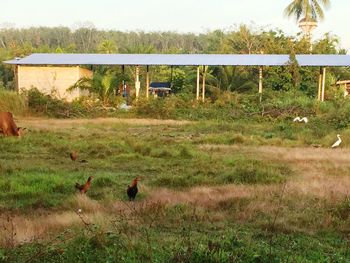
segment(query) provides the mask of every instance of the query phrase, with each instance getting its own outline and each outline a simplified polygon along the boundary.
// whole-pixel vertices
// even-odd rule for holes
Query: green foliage
[[[123,112],[113,107],[105,107],[103,102],[97,99],[87,97],[83,97],[74,101],[70,103],[52,96],[43,94],[35,88],[34,88],[26,92],[26,95],[30,112],[36,115],[46,116],[58,118],[66,118],[97,117],[117,115],[123,114]],[[109,97],[110,104],[119,105],[120,100],[114,99],[114,101]]]
[[[119,51],[123,53],[162,53],[191,54],[212,53],[257,54],[262,52],[266,54],[305,54],[310,52],[310,43],[304,38],[286,36],[280,29],[266,31],[266,29],[254,26],[240,25],[228,31],[217,30],[198,35],[189,33],[183,34],[172,32],[126,32],[97,30],[92,24],[84,24],[74,30],[63,27],[49,28],[5,29],[0,30],[0,36],[2,43],[0,50],[0,61],[25,56],[35,52],[60,53],[91,53],[95,52],[108,53],[114,53]],[[258,76],[257,67],[229,67],[218,66],[207,68],[206,75],[208,91],[218,89],[226,91],[250,92],[257,88]],[[264,86],[278,90],[290,90],[292,86],[297,87],[300,79],[300,89],[310,95],[315,95],[314,83],[318,82],[317,68],[300,69],[300,78],[297,70],[277,67],[264,68]],[[126,70],[122,75],[120,67],[110,66],[94,66],[93,70],[97,79],[87,87],[100,96],[101,100],[106,102],[113,89],[121,85],[122,81],[127,80],[133,87],[134,73],[133,67],[125,66]],[[150,66],[151,81],[172,81],[174,93],[194,93],[196,73],[195,67],[173,67],[173,76],[170,67]],[[344,54],[344,50],[339,46],[339,38],[330,34],[326,34],[323,38],[313,43],[313,52],[325,54]],[[0,68],[0,86],[13,89],[14,81],[13,71],[8,65],[2,64]],[[340,68],[330,68],[329,73],[335,80],[348,78],[349,70]],[[145,81],[144,76],[141,76],[141,83]],[[142,75],[145,69],[141,67]]]
[[[118,49],[114,41],[110,40],[103,40],[98,47],[98,51],[102,53],[113,54],[111,53],[116,53]]]
[[[348,127],[350,123],[350,100],[347,99],[339,103],[335,102],[333,102],[335,107],[333,107],[329,110],[327,115],[325,116],[326,122],[336,129],[343,129]]]
[[[59,118],[81,117],[85,115],[85,110],[80,103],[69,103],[64,101],[60,99],[55,98],[49,95],[45,95],[41,93],[41,92],[34,88],[27,92],[28,100],[28,105],[31,111],[36,114]]]
[[[96,72],[92,78],[84,77],[80,79],[72,86],[67,90],[72,91],[75,89],[87,90],[92,94],[98,95],[96,96],[102,101],[103,105],[109,105],[112,97],[116,93],[117,81],[117,77],[113,73],[108,70],[101,74]]]
[[[288,68],[292,76],[292,82],[295,90],[299,89],[300,81],[300,73],[299,69],[300,69],[298,62],[296,59],[296,55],[294,51],[293,49],[290,55],[289,63],[288,64]]]

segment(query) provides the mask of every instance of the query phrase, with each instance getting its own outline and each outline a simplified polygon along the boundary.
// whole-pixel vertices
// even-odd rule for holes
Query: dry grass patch
[[[82,119],[55,119],[33,118],[27,118],[23,119],[19,118],[18,123],[22,126],[31,128],[36,129],[44,130],[48,130],[65,129],[74,127],[77,125],[88,125],[86,124],[100,125],[102,127],[114,124],[142,125],[158,126],[159,125],[172,125],[179,126],[188,124],[193,123],[192,121],[178,120],[170,120],[148,119],[130,119],[108,118]]]

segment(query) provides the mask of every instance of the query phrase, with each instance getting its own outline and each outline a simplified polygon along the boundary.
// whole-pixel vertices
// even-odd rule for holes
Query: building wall
[[[34,87],[43,93],[52,95],[58,98],[62,99],[66,99],[67,101],[71,101],[81,95],[86,95],[86,92],[78,90],[76,90],[69,92],[66,90],[75,83],[82,77],[92,77],[92,72],[89,70],[81,68],[78,66],[69,67],[61,66],[63,67],[53,66],[18,66],[18,88],[20,92],[23,90],[28,90]]]

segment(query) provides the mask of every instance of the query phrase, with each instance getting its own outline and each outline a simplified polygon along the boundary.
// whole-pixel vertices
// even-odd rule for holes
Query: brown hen
[[[93,176],[90,176],[85,184],[81,185],[78,183],[75,184],[75,188],[79,190],[81,194],[85,194],[91,186],[91,182],[93,178]]]

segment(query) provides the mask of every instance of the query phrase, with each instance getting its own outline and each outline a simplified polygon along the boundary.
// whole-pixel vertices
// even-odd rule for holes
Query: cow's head
[[[24,134],[26,130],[26,128],[20,127],[18,127],[17,130],[16,134],[14,135],[20,137],[23,135],[24,135]]]

